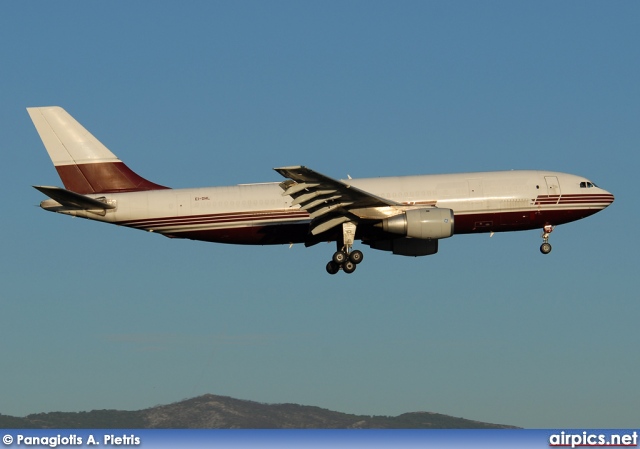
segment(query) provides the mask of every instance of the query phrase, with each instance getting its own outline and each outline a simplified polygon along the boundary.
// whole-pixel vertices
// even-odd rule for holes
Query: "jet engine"
[[[419,239],[439,239],[451,237],[454,232],[454,214],[451,209],[437,208],[427,208],[423,209],[411,209],[399,214],[383,220],[378,226],[387,232],[391,233]]]

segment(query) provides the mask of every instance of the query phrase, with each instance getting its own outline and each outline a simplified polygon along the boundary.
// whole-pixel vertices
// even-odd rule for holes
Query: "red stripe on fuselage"
[[[280,211],[243,212],[197,215],[165,217],[159,217],[147,219],[123,221],[116,223],[120,225],[143,229],[194,225],[201,224],[234,223],[251,223],[256,221],[273,220],[302,219],[308,218],[308,213],[298,210],[290,212]]]
[[[551,205],[560,204],[564,205],[593,203],[610,205],[614,200],[614,196],[610,194],[568,194],[564,195],[539,195],[534,201],[535,205]]]

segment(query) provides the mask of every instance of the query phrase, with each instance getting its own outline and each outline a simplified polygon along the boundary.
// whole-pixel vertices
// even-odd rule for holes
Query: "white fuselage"
[[[564,173],[528,170],[356,179],[349,179],[348,183],[358,188],[408,207],[435,207],[452,209],[455,215],[455,233],[493,232],[539,228],[546,224],[557,225],[583,218],[607,207],[614,199],[610,193],[597,187],[583,177]],[[138,192],[86,195],[95,198],[104,198],[117,207],[99,215],[88,211],[56,211],[91,219],[113,223],[159,233],[172,237],[180,237],[217,242],[257,244],[304,242],[304,227],[308,227],[309,215],[297,206],[291,206],[292,198],[284,195],[278,182],[223,187],[153,190]],[[392,214],[387,208],[378,208],[373,219]],[[51,199],[42,203],[43,208],[53,210],[57,203]],[[298,229],[286,235],[294,226]]]

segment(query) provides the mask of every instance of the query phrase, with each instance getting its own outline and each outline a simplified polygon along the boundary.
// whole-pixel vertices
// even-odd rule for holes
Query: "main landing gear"
[[[342,225],[343,231],[343,238],[337,242],[337,250],[333,255],[332,259],[326,266],[326,271],[330,274],[336,274],[341,268],[345,273],[349,274],[354,272],[358,264],[362,262],[363,258],[363,253],[358,250],[351,250],[355,239],[355,233],[356,227],[355,223],[349,222]]]
[[[363,260],[363,254],[360,250],[355,250],[349,253],[345,253],[343,249],[334,253],[332,260],[327,264],[326,269],[329,274],[336,274],[341,269],[348,274],[355,272],[356,266]]]
[[[548,242],[550,233],[553,231],[554,227],[551,225],[545,225],[543,229],[542,238],[543,238],[543,242],[541,246],[540,245],[540,250],[542,254],[548,254],[551,252],[552,248],[551,244]]]

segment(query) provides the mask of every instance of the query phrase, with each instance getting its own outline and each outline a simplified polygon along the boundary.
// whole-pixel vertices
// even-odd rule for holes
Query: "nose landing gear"
[[[550,225],[545,225],[543,229],[542,238],[543,238],[543,242],[541,246],[540,245],[540,250],[542,254],[548,254],[551,252],[552,248],[551,244],[548,242],[550,233],[554,230],[554,226]]]

